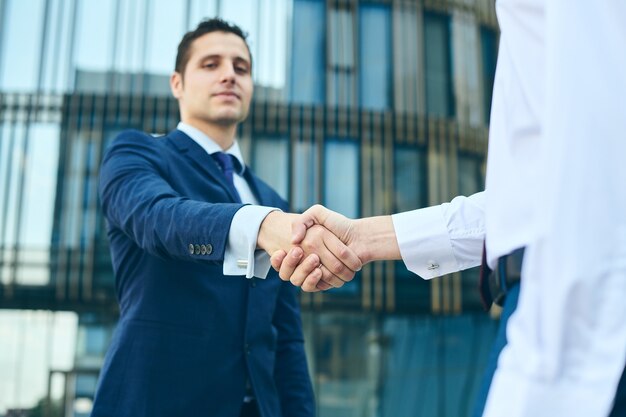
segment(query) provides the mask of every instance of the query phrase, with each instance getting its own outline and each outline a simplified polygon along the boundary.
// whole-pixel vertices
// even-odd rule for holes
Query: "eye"
[[[249,72],[248,67],[239,65],[240,66],[235,66],[235,71],[238,73],[242,74],[246,74]]]
[[[208,68],[211,69],[216,67],[218,65],[212,62],[209,63],[205,63],[203,66],[204,68]]]

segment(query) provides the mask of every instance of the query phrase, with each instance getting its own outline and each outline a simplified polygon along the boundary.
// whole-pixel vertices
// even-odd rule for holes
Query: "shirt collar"
[[[234,156],[239,162],[241,167],[241,171],[236,173],[242,176],[245,170],[245,165],[240,148],[236,139],[234,141],[231,147],[226,150],[224,150],[213,140],[197,128],[183,122],[178,122],[177,129],[187,134],[190,138],[204,149],[209,155],[218,152],[225,152]]]

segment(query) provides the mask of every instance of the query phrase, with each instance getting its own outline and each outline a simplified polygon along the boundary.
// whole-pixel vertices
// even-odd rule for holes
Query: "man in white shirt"
[[[316,206],[295,224],[295,243],[306,234],[306,228],[318,222],[332,230],[368,262],[377,259],[403,259],[409,269],[425,278],[479,264],[483,231],[485,239],[487,264],[492,268],[501,257],[525,246],[519,304],[507,327],[508,344],[501,353],[483,416],[491,417],[512,416],[523,417],[552,416],[585,417],[626,415],[621,393],[624,384],[619,384],[626,359],[626,233],[626,164],[622,163],[626,150],[626,3],[618,1],[585,2],[562,0],[499,0],[496,5],[501,32],[500,47],[493,97],[486,192],[439,206],[396,215],[351,221]],[[329,284],[318,284],[322,274],[297,264],[292,255],[301,256],[297,248],[288,255],[279,252],[272,260],[276,268],[284,258],[281,276],[306,290],[326,288]]]

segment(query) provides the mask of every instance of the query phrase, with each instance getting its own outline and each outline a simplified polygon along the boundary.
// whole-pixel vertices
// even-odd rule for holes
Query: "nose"
[[[223,83],[227,83],[234,84],[235,82],[235,78],[236,74],[234,69],[232,65],[227,64],[222,66],[221,77],[221,82]]]

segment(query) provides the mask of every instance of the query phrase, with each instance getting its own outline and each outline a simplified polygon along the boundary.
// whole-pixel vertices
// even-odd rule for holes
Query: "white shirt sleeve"
[[[485,232],[484,219],[484,208],[485,200],[484,192],[480,192],[468,197],[460,196],[447,203],[440,205],[392,215],[392,219],[399,247],[403,261],[409,270],[423,278],[428,279],[480,265]]]
[[[270,257],[265,251],[256,249],[259,229],[264,219],[270,212],[278,210],[277,208],[253,205],[246,205],[237,211],[232,220],[224,256],[223,271],[224,275],[239,276],[244,275],[248,278],[256,277],[265,279],[271,266]]]

